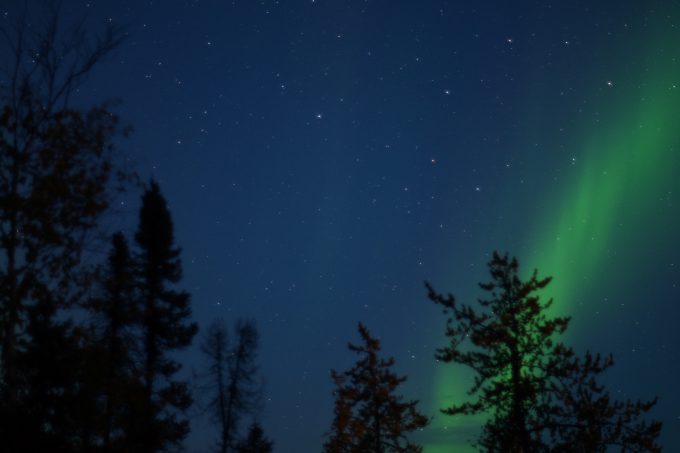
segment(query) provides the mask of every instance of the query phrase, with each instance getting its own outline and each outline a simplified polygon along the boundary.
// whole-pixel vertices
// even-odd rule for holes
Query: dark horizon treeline
[[[3,441],[8,451],[103,451],[162,451],[173,445],[179,445],[189,431],[189,422],[178,415],[191,405],[192,400],[187,383],[174,378],[181,365],[172,358],[172,352],[188,346],[197,331],[197,325],[190,322],[189,294],[170,287],[181,278],[181,267],[173,239],[171,219],[158,185],[153,181],[144,193],[134,248],[130,249],[122,233],[114,233],[107,264],[99,274],[90,275],[93,281],[88,296],[70,306],[62,302],[49,293],[42,297],[56,301],[46,309],[42,301],[27,299],[20,301],[27,314],[26,320],[17,324],[15,331],[22,347],[2,356],[4,368],[12,360],[15,364],[12,382],[3,375],[2,426]],[[75,322],[77,310],[87,313],[86,321]]]
[[[599,381],[600,375],[613,365],[613,357],[587,352],[582,358],[558,339],[568,328],[570,318],[548,316],[553,299],[542,302],[538,293],[550,283],[551,277],[539,279],[535,270],[528,280],[520,279],[518,259],[494,252],[489,263],[491,282],[478,284],[488,297],[473,305],[459,304],[451,294],[441,295],[426,281],[429,299],[442,308],[446,318],[445,334],[449,344],[437,349],[434,359],[438,361],[462,365],[474,371],[473,386],[468,390],[469,400],[440,410],[447,416],[484,414],[488,416],[474,445],[482,452],[514,453],[631,452],[662,452],[658,442],[662,422],[647,419],[647,414],[657,402],[656,398],[650,401],[615,400]],[[324,447],[324,453],[351,453],[422,452],[422,447],[412,442],[408,435],[424,428],[431,421],[417,410],[417,400],[406,401],[395,391],[407,377],[399,377],[390,370],[395,360],[379,358],[380,343],[361,322],[358,329],[364,345],[348,344],[349,349],[360,356],[355,365],[343,373],[331,372],[335,387],[334,419]]]
[[[138,187],[135,175],[120,166],[112,143],[126,132],[106,104],[86,109],[71,108],[69,99],[92,68],[118,46],[125,34],[111,27],[91,43],[83,41],[81,28],[60,40],[58,10],[50,10],[43,34],[28,31],[26,19],[14,29],[0,27],[10,46],[11,61],[2,70],[0,86],[0,450],[10,452],[154,452],[180,450],[191,427],[186,413],[199,395],[208,401],[197,405],[211,416],[217,433],[213,449],[222,453],[270,453],[274,448],[257,419],[262,389],[257,366],[259,336],[254,320],[235,320],[231,342],[225,322],[216,320],[202,335],[200,346],[208,365],[201,375],[201,392],[194,395],[188,382],[178,377],[182,366],[175,353],[189,347],[196,338],[199,326],[191,320],[190,294],[180,289],[182,270],[179,247],[175,243],[171,215],[158,183],[152,180],[143,187],[137,227],[131,239],[118,231],[108,238],[108,255],[92,264],[89,251],[107,227],[106,219],[117,191]],[[659,451],[660,423],[645,418],[656,402],[615,401],[599,381],[600,374],[613,365],[613,358],[587,352],[582,358],[557,338],[568,328],[569,319],[547,316],[552,301],[542,302],[537,293],[548,285],[550,278],[521,280],[517,259],[495,253],[489,265],[492,281],[479,285],[488,297],[474,306],[459,304],[452,295],[442,296],[427,282],[428,297],[445,311],[447,345],[437,350],[436,359],[469,367],[475,375],[469,401],[441,410],[447,416],[489,415],[476,444],[481,451],[519,453],[550,452]],[[335,385],[333,420],[322,449],[328,453],[422,452],[422,448],[408,436],[427,427],[431,419],[417,410],[418,400],[405,400],[398,388],[408,378],[393,373],[394,358],[380,358],[380,343],[361,322],[358,329],[362,344],[348,344],[358,361],[349,370],[330,372]]]
[[[57,3],[49,3],[44,15],[36,21],[46,25],[41,29],[32,28],[27,4],[19,23],[2,22],[0,29],[9,57],[0,71],[0,451],[13,452],[149,452],[180,450],[191,427],[186,414],[194,399],[188,382],[177,377],[182,367],[175,354],[191,345],[199,326],[191,320],[190,294],[178,288],[182,275],[180,251],[175,242],[171,215],[158,184],[152,180],[143,189],[136,231],[131,240],[118,231],[109,238],[109,255],[100,257],[92,251],[101,248],[114,198],[121,191],[140,187],[134,174],[122,166],[113,143],[127,132],[106,103],[85,109],[72,107],[70,99],[93,68],[121,43],[125,33],[111,26],[100,36],[88,40],[82,22],[68,34],[62,31]],[[209,397],[226,403],[227,411],[218,415],[222,432],[218,444],[221,452],[271,451],[271,444],[255,420],[247,433],[241,432],[241,418],[257,411],[255,401],[260,387],[254,388],[257,329],[252,321],[238,321],[236,350],[226,345],[226,326],[212,326],[224,334],[219,356],[213,356],[207,336],[205,352],[222,373],[208,376],[217,387]]]
[[[468,390],[469,400],[440,410],[446,416],[488,415],[475,445],[480,451],[506,453],[635,452],[661,452],[658,440],[662,428],[661,422],[647,419],[646,415],[656,403],[656,398],[650,401],[614,400],[599,380],[600,375],[613,365],[613,357],[587,352],[582,358],[557,338],[568,328],[569,318],[547,316],[552,300],[542,303],[537,293],[548,285],[552,278],[538,279],[536,270],[526,282],[520,278],[518,260],[494,252],[489,267],[492,281],[478,284],[488,298],[479,300],[475,306],[459,304],[453,296],[439,294],[426,282],[429,299],[442,308],[446,318],[445,334],[449,344],[436,350],[435,360],[469,367],[474,373],[473,386]],[[398,376],[389,369],[394,365],[394,358],[379,358],[380,342],[371,336],[366,326],[360,323],[358,329],[364,345],[348,344],[349,349],[360,356],[355,365],[341,374],[333,370],[331,374],[336,386],[334,419],[324,447],[324,453],[351,453],[422,452],[422,447],[412,442],[408,435],[424,428],[431,420],[418,411],[416,400],[406,401],[396,393],[398,386],[407,379]]]

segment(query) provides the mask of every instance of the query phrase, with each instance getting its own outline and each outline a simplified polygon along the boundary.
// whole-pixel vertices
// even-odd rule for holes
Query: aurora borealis
[[[533,221],[522,243],[527,250],[531,268],[545,269],[555,277],[542,297],[554,297],[553,313],[574,317],[569,334],[572,340],[592,349],[594,344],[581,340],[584,336],[607,337],[601,326],[613,320],[600,317],[613,310],[612,303],[624,308],[633,293],[641,298],[632,302],[639,316],[643,313],[644,299],[657,292],[642,282],[655,280],[654,270],[640,266],[666,257],[672,268],[677,242],[678,212],[673,210],[673,198],[679,188],[680,162],[680,134],[675,123],[680,116],[680,95],[678,83],[680,63],[666,47],[672,40],[666,35],[638,45],[646,50],[638,55],[625,55],[611,65],[629,67],[625,76],[614,82],[607,80],[605,89],[598,87],[592,98],[597,100],[597,118],[574,124],[570,147],[574,153],[570,167],[553,185],[555,189],[542,194],[539,202],[551,207],[531,210],[525,214]],[[441,370],[439,394],[447,394],[447,370]],[[668,17],[651,20],[658,31],[670,26]],[[616,296],[606,296],[592,304],[592,295],[613,291]],[[616,282],[624,282],[636,286],[642,283],[645,290],[638,292]],[[465,398],[464,389],[452,388],[458,398]],[[512,200],[504,199],[501,203],[512,204]],[[440,451],[448,451],[445,443]]]
[[[680,394],[675,383],[680,372],[680,204],[680,4],[671,1],[465,2],[438,0],[252,0],[132,1],[96,0],[64,4],[66,18],[85,16],[93,28],[106,21],[125,26],[129,37],[86,82],[76,100],[86,104],[119,97],[121,118],[135,130],[119,147],[143,178],[157,177],[172,211],[185,270],[183,285],[192,295],[194,317],[203,328],[214,318],[254,317],[262,334],[260,366],[267,385],[260,420],[279,453],[319,452],[332,416],[330,368],[343,369],[352,361],[345,342],[355,341],[356,323],[362,320],[396,361],[398,372],[409,376],[404,396],[421,400],[422,411],[435,417],[431,426],[417,436],[427,453],[465,451],[481,420],[444,417],[437,409],[465,395],[466,375],[455,367],[434,362],[433,352],[443,342],[444,318],[426,297],[423,280],[467,303],[479,295],[476,282],[486,280],[486,264],[493,249],[517,255],[523,269],[555,277],[543,297],[554,297],[554,313],[573,316],[566,340],[578,349],[613,353],[617,364],[606,376],[613,395],[636,399],[660,398],[652,415],[665,423],[661,441],[667,451],[680,451]],[[187,447],[189,452],[207,452],[211,432],[205,417],[195,414]],[[132,231],[139,194],[132,193],[122,198],[120,227]],[[185,356],[188,370],[199,370],[203,363],[197,347]],[[3,21],[18,13],[7,6]]]

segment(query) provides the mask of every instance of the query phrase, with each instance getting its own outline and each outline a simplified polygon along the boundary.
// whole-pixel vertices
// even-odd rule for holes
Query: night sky
[[[480,295],[476,282],[487,279],[487,264],[494,249],[517,255],[526,273],[536,268],[555,279],[544,295],[556,298],[553,313],[573,316],[565,339],[580,351],[613,352],[617,364],[605,377],[614,397],[660,400],[652,415],[665,423],[661,442],[667,451],[680,451],[680,325],[680,4],[676,2],[616,1],[511,2],[505,1],[374,0],[234,1],[64,1],[63,13],[69,18],[86,16],[94,31],[108,21],[127,28],[128,39],[87,79],[76,101],[88,105],[117,97],[117,113],[135,132],[118,147],[144,179],[157,178],[172,211],[186,275],[181,285],[192,293],[194,317],[203,328],[214,318],[252,317],[257,321],[262,340],[259,361],[267,387],[260,419],[279,453],[318,452],[332,419],[331,368],[346,369],[354,359],[345,344],[358,341],[356,323],[361,320],[381,340],[384,352],[397,358],[396,371],[410,377],[403,390],[406,397],[420,399],[422,411],[435,417],[431,426],[416,437],[429,453],[448,451],[474,437],[480,420],[445,417],[437,409],[463,396],[470,375],[452,365],[436,364],[433,350],[443,344],[444,316],[425,296],[424,280],[468,303]],[[215,437],[205,418],[196,417],[187,445],[191,451],[205,452]],[[121,202],[120,227],[134,231],[140,193],[132,190]],[[196,347],[184,355],[187,370],[201,371],[202,359]]]

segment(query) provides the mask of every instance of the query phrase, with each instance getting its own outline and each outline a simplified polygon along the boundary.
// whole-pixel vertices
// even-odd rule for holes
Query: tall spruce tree
[[[408,440],[406,434],[423,428],[428,425],[429,419],[417,410],[417,400],[403,401],[403,397],[395,394],[398,388],[406,379],[395,374],[391,369],[395,362],[393,358],[384,359],[379,358],[380,342],[371,336],[367,328],[361,322],[358,327],[363,344],[358,346],[350,343],[348,348],[360,356],[357,362],[350,370],[340,373],[332,369],[331,375],[335,385],[335,415],[330,433],[324,447],[325,453],[382,453],[395,452],[412,453],[421,452],[423,448]]]
[[[172,352],[188,347],[198,330],[196,324],[191,322],[190,297],[187,292],[173,289],[174,285],[181,280],[180,249],[175,246],[172,219],[157,182],[153,181],[143,195],[138,228],[135,237],[139,250],[137,258],[138,274],[138,292],[140,300],[140,325],[142,333],[142,349],[143,362],[141,366],[144,389],[142,423],[144,430],[141,449],[146,452],[159,451],[182,441],[189,431],[189,423],[181,415],[193,402],[186,382],[176,380],[174,376],[182,366],[170,356]]]
[[[139,309],[135,304],[135,272],[133,260],[125,236],[119,232],[112,236],[111,246],[102,282],[102,294],[90,303],[95,323],[94,341],[90,346],[89,363],[91,371],[89,381],[96,384],[103,406],[99,408],[100,418],[97,444],[101,445],[104,451],[119,451],[130,449],[134,443],[133,427],[135,408],[139,403],[138,398],[141,388],[135,375],[134,356],[138,349],[135,344],[137,339],[135,332],[138,323]]]
[[[520,280],[518,260],[494,253],[490,264],[491,282],[479,284],[489,295],[489,299],[480,299],[478,308],[458,303],[452,295],[443,296],[426,283],[429,298],[444,309],[447,319],[445,333],[450,343],[437,350],[436,359],[468,366],[476,375],[469,393],[476,399],[443,409],[443,413],[450,415],[485,413],[490,417],[479,440],[479,447],[488,452],[605,452],[609,446],[619,446],[626,451],[660,451],[657,440],[661,427],[660,422],[645,422],[644,415],[657,402],[614,402],[598,380],[599,375],[613,364],[612,358],[587,353],[582,359],[557,339],[568,328],[569,318],[547,316],[552,300],[542,302],[537,293],[548,285],[551,278],[538,279],[536,270],[527,281]]]

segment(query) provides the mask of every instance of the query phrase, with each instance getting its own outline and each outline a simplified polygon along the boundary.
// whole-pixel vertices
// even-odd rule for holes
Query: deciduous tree
[[[89,39],[82,27],[66,33],[60,27],[58,10],[49,10],[39,18],[29,15],[28,2],[25,15],[17,20],[5,19],[0,24],[0,55],[4,58],[0,63],[0,436],[7,451],[27,451],[43,442],[53,451],[59,451],[60,445],[71,451],[83,442],[75,432],[82,426],[74,400],[81,387],[83,331],[72,322],[64,311],[81,302],[91,275],[83,259],[86,244],[92,239],[113,195],[113,182],[119,174],[112,141],[122,132],[116,115],[105,105],[88,108],[74,108],[69,101],[85,76],[120,43],[123,34],[115,28],[107,28],[101,38]],[[33,21],[46,24],[43,28],[28,26]]]
[[[30,306],[48,298],[58,311],[73,301],[81,286],[83,245],[109,205],[111,180],[114,175],[113,138],[121,132],[117,117],[105,105],[84,109],[72,108],[69,102],[71,93],[100,60],[119,44],[122,34],[111,27],[92,46],[79,28],[68,35],[60,30],[58,11],[49,11],[46,16],[46,27],[37,33],[28,29],[28,16],[11,26],[11,20],[1,21],[0,32],[7,49],[0,54],[9,56],[0,67],[0,362],[2,391],[7,401],[15,401],[18,395],[16,357],[26,344],[27,312]]]
[[[261,386],[257,376],[256,360],[259,341],[259,336],[254,321],[246,320],[238,320],[235,325],[236,340],[233,346],[229,345],[226,325],[221,321],[214,321],[207,331],[201,346],[209,362],[207,377],[208,388],[211,395],[208,407],[219,429],[218,449],[222,453],[226,453],[234,450],[239,436],[239,423],[244,415],[251,414],[256,410],[261,392]]]

